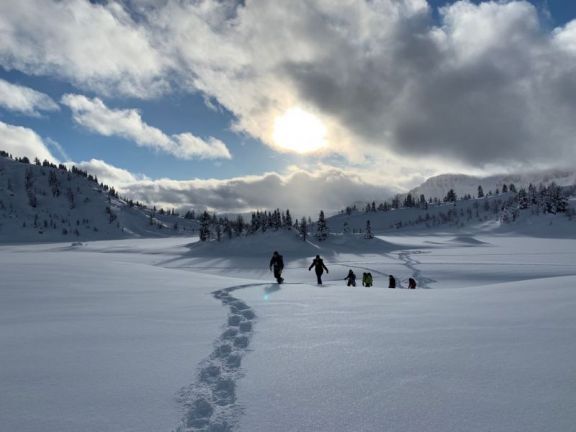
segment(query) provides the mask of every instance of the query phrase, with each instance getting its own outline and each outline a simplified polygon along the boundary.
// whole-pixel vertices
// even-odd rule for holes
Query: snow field
[[[240,243],[216,249],[214,245],[198,245],[191,239],[129,240],[72,244],[0,246],[0,261],[6,264],[0,288],[0,424],[2,430],[36,431],[247,431],[343,431],[570,431],[576,419],[572,404],[575,396],[576,278],[576,249],[572,240],[485,235],[383,237],[375,240],[334,239],[324,245],[283,243],[282,237],[273,234],[242,250]],[[276,285],[267,266],[272,250],[285,254],[285,285]],[[360,279],[362,271],[371,271],[375,278],[374,288],[346,287],[343,278],[351,267]],[[315,253],[322,255],[329,270],[322,287],[315,285],[315,274],[307,270]],[[421,290],[386,289],[390,272],[402,281],[414,275]]]

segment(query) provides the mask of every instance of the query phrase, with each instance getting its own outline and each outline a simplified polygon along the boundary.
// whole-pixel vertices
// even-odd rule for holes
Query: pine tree
[[[454,202],[458,199],[457,198],[455,191],[452,189],[450,189],[444,199],[444,202]]]
[[[374,237],[373,233],[372,233],[370,220],[367,220],[366,225],[365,239],[373,239]]]
[[[244,221],[242,216],[240,215],[238,215],[236,221],[234,225],[234,232],[236,236],[237,237],[238,237],[243,233],[244,227]]]
[[[528,195],[525,189],[521,188],[518,193],[517,197],[518,203],[518,207],[521,209],[527,209],[529,206],[529,202]]]
[[[316,236],[315,236],[318,241],[323,241],[327,239],[329,232],[329,230],[325,220],[325,216],[323,210],[321,210],[319,216],[319,218],[317,222],[317,229]]]
[[[411,194],[409,193],[408,193],[404,201],[403,206],[409,208],[414,207],[415,203],[413,198]]]
[[[229,238],[227,239],[232,239],[233,233],[231,224],[227,217],[224,220],[224,234]]]
[[[481,185],[478,186],[478,191],[477,196],[478,198],[482,198],[484,197],[484,193],[483,189]]]
[[[301,238],[302,236],[303,241],[306,241],[307,237],[308,229],[308,225],[307,221],[305,217],[302,217],[300,224],[299,231]]]
[[[428,209],[428,204],[424,194],[421,194],[419,198],[419,204],[420,208],[424,209]]]
[[[289,210],[287,208],[285,218],[285,228],[290,230],[292,227],[292,217]]]
[[[211,217],[207,211],[204,211],[200,217],[200,226],[199,233],[200,241],[205,241],[209,240],[210,236],[210,221]]]

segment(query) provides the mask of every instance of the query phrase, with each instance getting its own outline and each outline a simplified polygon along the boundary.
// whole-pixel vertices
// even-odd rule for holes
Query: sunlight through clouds
[[[280,149],[303,154],[316,152],[326,147],[326,128],[322,122],[314,115],[297,107],[289,110],[281,116],[275,119],[274,126],[273,139]]]

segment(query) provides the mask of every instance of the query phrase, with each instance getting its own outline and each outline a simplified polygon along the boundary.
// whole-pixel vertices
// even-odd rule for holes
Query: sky
[[[357,201],[381,200],[417,185],[431,176],[443,173],[487,174],[565,166],[576,157],[576,122],[576,2],[569,0],[462,1],[422,0],[293,0],[284,3],[261,0],[151,1],[28,0],[21,2],[0,2],[0,149],[22,156],[73,163],[89,171],[131,198],[168,207],[237,212],[279,207],[310,215],[319,210],[335,211]]]

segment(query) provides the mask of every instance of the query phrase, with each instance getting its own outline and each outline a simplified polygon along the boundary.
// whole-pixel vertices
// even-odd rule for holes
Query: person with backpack
[[[348,274],[344,280],[347,280],[347,286],[351,286],[355,287],[356,285],[356,276],[352,270],[350,269]]]
[[[389,275],[389,287],[387,288],[396,288],[396,280],[393,275]]]
[[[367,287],[371,287],[373,283],[373,278],[370,272],[367,272],[363,273],[363,280],[362,282],[363,286]]]
[[[416,289],[416,280],[414,278],[410,277],[408,281],[408,288],[411,289]]]
[[[281,276],[284,266],[283,257],[276,251],[274,251],[269,266],[271,271],[273,271],[273,272],[278,284],[282,284],[284,280]]]
[[[330,273],[329,272],[323,261],[318,254],[316,256],[309,268],[309,271],[314,267],[317,278],[317,283],[318,285],[322,285],[322,281],[321,277],[325,269],[326,273]]]

